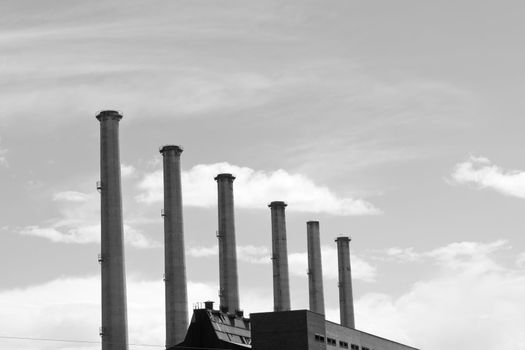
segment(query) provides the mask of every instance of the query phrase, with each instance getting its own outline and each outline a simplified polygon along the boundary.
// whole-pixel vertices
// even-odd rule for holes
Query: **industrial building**
[[[417,349],[355,329],[355,323],[350,258],[350,237],[342,236],[337,238],[339,289],[340,324],[327,321],[325,315],[319,221],[306,222],[306,235],[308,254],[309,310],[291,310],[285,213],[286,203],[282,201],[274,201],[269,204],[271,221],[274,312],[253,313],[246,318],[240,306],[237,266],[233,185],[236,176],[225,172],[216,176],[218,199],[219,296],[220,302],[218,309],[214,309],[213,302],[207,301],[201,306],[195,308],[189,326],[187,311],[187,292],[184,239],[180,157],[183,150],[181,146],[168,145],[160,148],[163,159],[164,187],[164,226],[166,337],[166,348],[171,350],[180,349],[216,349],[291,350],[332,349],[371,350],[413,350]],[[99,258],[102,268],[102,322],[101,333],[103,350],[127,350],[127,322],[122,213],[118,125],[123,116],[115,111],[102,111],[96,117],[100,121],[101,139],[101,178],[97,186],[101,194],[101,254]]]

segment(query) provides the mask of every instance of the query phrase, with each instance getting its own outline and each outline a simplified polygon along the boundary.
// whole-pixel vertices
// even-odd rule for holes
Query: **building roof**
[[[244,317],[240,314],[233,314],[211,309],[201,308],[194,310],[191,322],[184,341],[176,346],[167,350],[183,349],[185,347],[200,348],[215,348],[239,350],[251,349],[251,327],[250,320]]]

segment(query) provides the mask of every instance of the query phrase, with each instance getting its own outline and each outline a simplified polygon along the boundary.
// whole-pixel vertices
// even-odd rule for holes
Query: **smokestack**
[[[216,176],[215,179],[218,185],[218,224],[219,228],[218,232],[219,252],[220,290],[220,310],[224,312],[236,313],[240,311],[239,304],[238,278],[237,269],[235,230],[234,211],[233,182],[235,177],[230,174],[223,173]]]
[[[352,286],[351,273],[350,256],[349,243],[351,238],[342,236],[344,237],[338,237],[335,241],[337,242],[338,258],[339,286],[340,316],[341,325],[350,328],[355,328],[355,326]]]
[[[166,321],[166,347],[169,348],[183,341],[185,337],[188,325],[187,294],[184,243],[181,183],[180,156],[183,151],[182,147],[168,144],[160,149],[163,159],[164,189],[164,237],[165,259],[165,299]]]
[[[99,113],[96,117],[100,122],[101,152],[101,161],[100,165],[101,175],[99,188],[101,193],[101,255],[99,259],[101,263],[102,289],[102,350],[122,350],[128,349],[126,292],[122,210],[121,193],[121,179],[119,153],[119,122],[122,117],[117,111],[106,110]]]
[[[323,283],[321,249],[320,244],[319,221],[309,221],[307,224],[307,240],[308,262],[309,297],[309,301],[310,311],[325,315]]]
[[[286,203],[281,201],[274,201],[269,204],[271,211],[272,241],[273,280],[274,307],[274,311],[287,311],[291,309],[290,302],[289,280],[288,267],[287,244],[286,234],[285,211]]]

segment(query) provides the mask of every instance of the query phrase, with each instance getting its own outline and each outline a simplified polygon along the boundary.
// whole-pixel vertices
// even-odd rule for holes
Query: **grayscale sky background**
[[[339,321],[334,238],[350,234],[357,328],[427,350],[450,349],[525,350],[525,181],[524,134],[525,49],[523,42],[525,5],[519,1],[309,1],[200,1],[141,1],[1,0],[0,13],[0,336],[99,340],[99,196],[95,187],[99,174],[99,126],[95,116],[100,109],[119,109],[124,116],[120,126],[127,264],[130,343],[164,345],[162,218],[160,144],[181,144],[185,150],[182,156],[186,247],[190,304],[218,298],[216,185],[212,177],[221,171],[234,173],[241,301],[246,313],[272,310],[269,201],[286,200],[293,309],[308,308],[306,265],[306,220],[320,220],[324,260],[324,281],[328,319]],[[0,339],[1,349],[99,349],[98,345]]]

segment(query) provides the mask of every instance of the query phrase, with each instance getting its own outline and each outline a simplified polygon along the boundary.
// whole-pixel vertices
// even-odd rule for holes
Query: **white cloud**
[[[458,183],[463,184],[472,184],[482,189],[487,188],[492,189],[506,195],[525,198],[525,171],[505,170],[491,163],[487,158],[481,157],[471,157],[468,161],[457,164],[451,177]]]
[[[197,165],[182,173],[183,197],[185,206],[210,207],[216,205],[217,198],[214,178],[218,173],[228,172],[236,175],[235,186],[235,205],[242,208],[265,208],[268,203],[275,200],[285,200],[289,205],[288,210],[320,213],[321,212],[337,215],[359,215],[376,214],[380,211],[370,203],[363,200],[349,197],[341,197],[337,195],[327,187],[315,184],[312,180],[301,174],[293,174],[281,169],[271,172],[258,171],[250,168],[237,166],[226,163]],[[163,183],[162,170],[158,170],[145,176],[138,186],[143,191],[137,198],[138,202],[147,203],[161,202],[163,197]]]
[[[426,252],[416,252],[413,247],[405,248],[394,247],[386,250],[387,257],[402,262],[412,262],[430,261],[439,266],[447,268],[451,270],[463,270],[469,268],[475,268],[484,271],[494,269],[498,269],[489,255],[503,249],[508,249],[508,243],[504,240],[498,240],[490,243],[470,242],[457,242]]]
[[[256,264],[263,264],[270,263],[270,259],[271,255],[269,249],[264,246],[258,246],[249,245],[245,246],[237,246],[236,250],[237,252],[237,259],[240,261]],[[188,248],[188,255],[195,258],[218,256],[218,245],[208,247],[203,246],[193,247]]]
[[[59,203],[60,207],[60,216],[41,225],[29,225],[20,229],[19,233],[23,235],[32,236],[48,239],[53,242],[83,244],[100,242],[100,216],[98,196],[75,191],[65,191],[54,194],[53,199]],[[132,222],[136,223],[136,218],[129,222],[124,221],[124,237],[125,243],[138,248],[148,248],[161,246],[160,244],[146,237]]]
[[[352,279],[370,282],[375,281],[376,273],[376,268],[355,254],[351,254]],[[338,279],[338,270],[337,249],[329,246],[321,246],[322,261],[323,275],[325,279],[336,280]],[[308,268],[307,252],[302,252],[300,253],[291,253],[288,258],[289,264],[290,274],[303,277],[306,276]]]
[[[422,255],[435,261],[440,266],[447,269],[482,273],[487,271],[498,270],[499,266],[490,255],[497,251],[504,249],[508,249],[508,243],[504,240],[498,240],[490,243],[470,242],[460,242],[452,243],[448,245],[422,254]],[[473,268],[477,271],[468,271]]]
[[[0,291],[0,307],[2,314],[0,325],[2,335],[28,337],[100,341],[98,334],[100,323],[100,277],[86,277],[84,278],[62,278],[40,285],[31,286],[26,288]],[[156,344],[164,346],[164,285],[162,281],[140,281],[128,277],[127,289],[128,298],[129,342],[139,344]],[[20,349],[100,349],[100,345],[60,343],[51,342],[1,341],[1,349],[9,350]],[[192,303],[207,300],[216,294],[216,288],[203,283],[188,282],[189,303],[188,308],[190,313]]]
[[[525,252],[524,252],[520,254],[519,254],[516,259],[516,265],[521,268],[525,268]]]
[[[6,156],[8,152],[8,150],[0,147],[0,166],[7,167],[9,166],[9,164]],[[1,137],[0,140],[1,142]]]
[[[216,256],[218,255],[218,246],[214,246],[210,247],[198,246],[200,247],[190,247],[187,252],[188,255],[195,258],[205,257]]]
[[[423,349],[434,350],[447,348],[468,349],[483,348],[489,350],[525,349],[525,334],[522,330],[522,326],[525,322],[525,315],[522,311],[525,307],[525,271],[505,267],[498,263],[495,256],[497,252],[508,248],[508,244],[502,240],[489,243],[469,242],[458,242],[426,252],[419,253],[418,263],[430,261],[439,269],[423,280],[417,282],[399,297],[376,293],[369,293],[360,298],[356,303],[357,325],[360,329],[403,342]]]
[[[52,226],[45,227],[35,226],[27,226],[20,230],[19,234],[44,238],[54,242],[83,244],[90,243],[100,243],[100,237],[101,229],[100,224],[88,225],[90,224],[72,225],[61,223],[57,223]],[[123,228],[125,244],[126,243],[138,248],[146,248],[159,247],[160,243],[152,241],[147,238],[138,230],[129,225],[124,224]]]
[[[83,202],[89,200],[91,196],[87,194],[81,192],[73,191],[66,191],[62,192],[58,192],[53,195],[53,200],[58,201]]]
[[[264,246],[255,246],[250,245],[246,246],[237,246],[237,257],[239,261],[255,264],[271,264],[271,253],[270,249]],[[369,282],[374,281],[376,276],[376,268],[356,255],[351,255],[352,275],[353,279]],[[323,274],[325,279],[338,279],[338,271],[337,252],[335,248],[327,246],[322,246]],[[289,253],[288,257],[289,271],[291,275],[302,277],[307,277],[307,252]],[[188,249],[188,255],[195,258],[217,256],[218,254],[218,246],[210,247],[192,247]]]
[[[435,350],[446,348],[501,350],[525,350],[525,334],[522,330],[525,319],[525,298],[525,271],[504,267],[496,261],[496,254],[509,246],[504,241],[496,241],[491,243],[459,242],[425,252],[417,253],[425,257],[414,263],[430,261],[436,269],[424,279],[406,288],[399,296],[377,293],[367,293],[355,301],[356,321],[358,329],[412,345],[422,349]],[[60,338],[98,340],[98,328],[100,324],[100,286],[99,277],[62,278],[40,285],[0,291],[0,327],[4,335],[50,338]],[[162,281],[140,281],[131,276],[128,280],[128,310],[130,343],[163,345],[164,339],[164,289]],[[11,341],[2,341],[2,349],[10,350],[85,349],[99,349],[100,345],[58,343]],[[269,311],[272,305],[271,294],[260,290],[243,289],[241,293],[241,303],[247,312]],[[217,298],[217,288],[215,283],[188,282],[189,310],[194,303]],[[338,319],[338,309],[327,308],[327,319]],[[246,251],[260,251],[256,246]],[[454,266],[460,260],[460,266]]]
[[[270,251],[267,247],[263,246],[258,246],[248,245],[246,246],[239,246],[237,249],[237,253],[240,260],[243,261],[255,264],[271,264],[271,255]]]
[[[406,248],[392,247],[393,248],[388,248],[386,251],[386,255],[389,257],[394,257],[399,260],[401,261],[412,262],[416,261],[420,259],[420,254],[415,252],[413,247]]]
[[[124,178],[130,177],[134,175],[136,170],[132,165],[127,165],[122,163],[121,166],[121,176]]]
[[[255,264],[271,264],[271,250],[264,246],[255,246],[250,245],[246,246],[237,246],[237,257],[239,261]],[[369,282],[375,281],[376,272],[376,268],[357,256],[351,255],[352,275],[353,279]],[[338,278],[337,252],[335,248],[324,246],[322,247],[323,273],[324,278],[333,280]],[[289,269],[290,275],[301,277],[307,277],[307,252],[301,253],[289,253],[288,258]],[[218,246],[212,247],[193,247],[188,250],[188,255],[196,258],[203,257],[218,256]]]
[[[100,277],[87,277],[61,278],[39,285],[7,290],[0,290],[0,308],[2,315],[0,321],[1,335],[24,337],[99,341],[100,311]],[[132,277],[127,279],[129,342],[136,344],[147,344],[164,346],[165,337],[164,312],[164,284],[161,279],[155,281],[149,280],[138,280]],[[10,350],[87,349],[91,350],[100,349],[100,344],[77,344],[57,342],[46,342],[14,340],[7,341],[0,339],[0,347],[4,350]],[[194,304],[216,298],[218,288],[212,283],[190,282],[188,284],[188,310],[190,318]],[[246,313],[257,311],[268,311],[272,304],[270,298],[259,291],[251,290],[243,290],[241,294]]]

